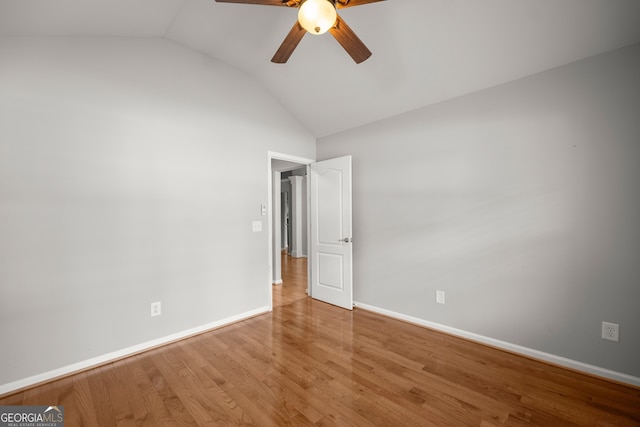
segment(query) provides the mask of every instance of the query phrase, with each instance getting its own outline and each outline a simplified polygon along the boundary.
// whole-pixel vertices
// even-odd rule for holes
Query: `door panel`
[[[330,169],[318,174],[317,179],[318,206],[319,212],[318,216],[321,220],[318,224],[318,243],[326,245],[338,245],[338,241],[342,238],[343,230],[342,205],[342,171],[333,169]]]
[[[352,250],[351,189],[351,156],[348,156],[310,164],[310,200],[311,238],[311,297],[348,309],[353,308],[352,285]]]
[[[333,288],[340,291],[344,290],[344,283],[342,275],[343,267],[343,256],[327,253],[318,253],[318,285],[321,287],[326,287]]]

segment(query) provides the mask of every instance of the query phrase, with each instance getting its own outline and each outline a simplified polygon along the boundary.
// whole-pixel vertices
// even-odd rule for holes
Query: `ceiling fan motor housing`
[[[298,20],[301,26],[309,33],[317,35],[323,34],[335,25],[337,17],[335,3],[330,0],[305,0],[300,3],[298,14]]]

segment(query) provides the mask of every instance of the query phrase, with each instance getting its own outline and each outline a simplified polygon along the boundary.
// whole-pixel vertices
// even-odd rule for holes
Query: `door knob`
[[[352,238],[349,238],[347,237],[338,241],[343,242],[347,243],[352,242]]]

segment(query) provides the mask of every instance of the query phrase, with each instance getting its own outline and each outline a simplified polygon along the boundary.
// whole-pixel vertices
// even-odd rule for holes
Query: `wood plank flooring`
[[[307,258],[295,258],[288,256],[283,252],[281,258],[281,271],[283,283],[273,287],[273,308],[292,303],[307,297]]]
[[[0,405],[64,405],[67,426],[209,426],[242,425],[279,426],[288,425],[351,426],[640,426],[640,390],[535,361],[358,309],[350,312],[306,297],[306,259],[283,259],[284,285],[274,288],[274,311],[269,313],[41,386],[1,398]]]

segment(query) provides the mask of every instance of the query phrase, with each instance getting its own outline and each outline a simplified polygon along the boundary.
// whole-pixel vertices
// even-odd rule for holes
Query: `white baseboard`
[[[268,307],[261,307],[250,311],[213,322],[133,346],[59,368],[16,381],[0,385],[0,396],[41,383],[47,382],[55,379],[98,366],[158,347],[214,329],[265,313],[270,311]]]
[[[296,252],[294,252],[292,251],[290,255],[291,257],[296,258],[307,258],[307,255],[306,255],[300,251]]]
[[[638,387],[640,386],[640,377],[633,376],[603,368],[544,352],[499,340],[429,321],[406,315],[362,303],[355,302],[353,306],[369,311],[400,320],[446,333],[452,335],[498,348],[522,355],[593,375],[605,378]]]
[[[275,285],[280,285],[284,282],[283,281],[282,279],[278,279],[280,280],[273,281],[272,284]]]

